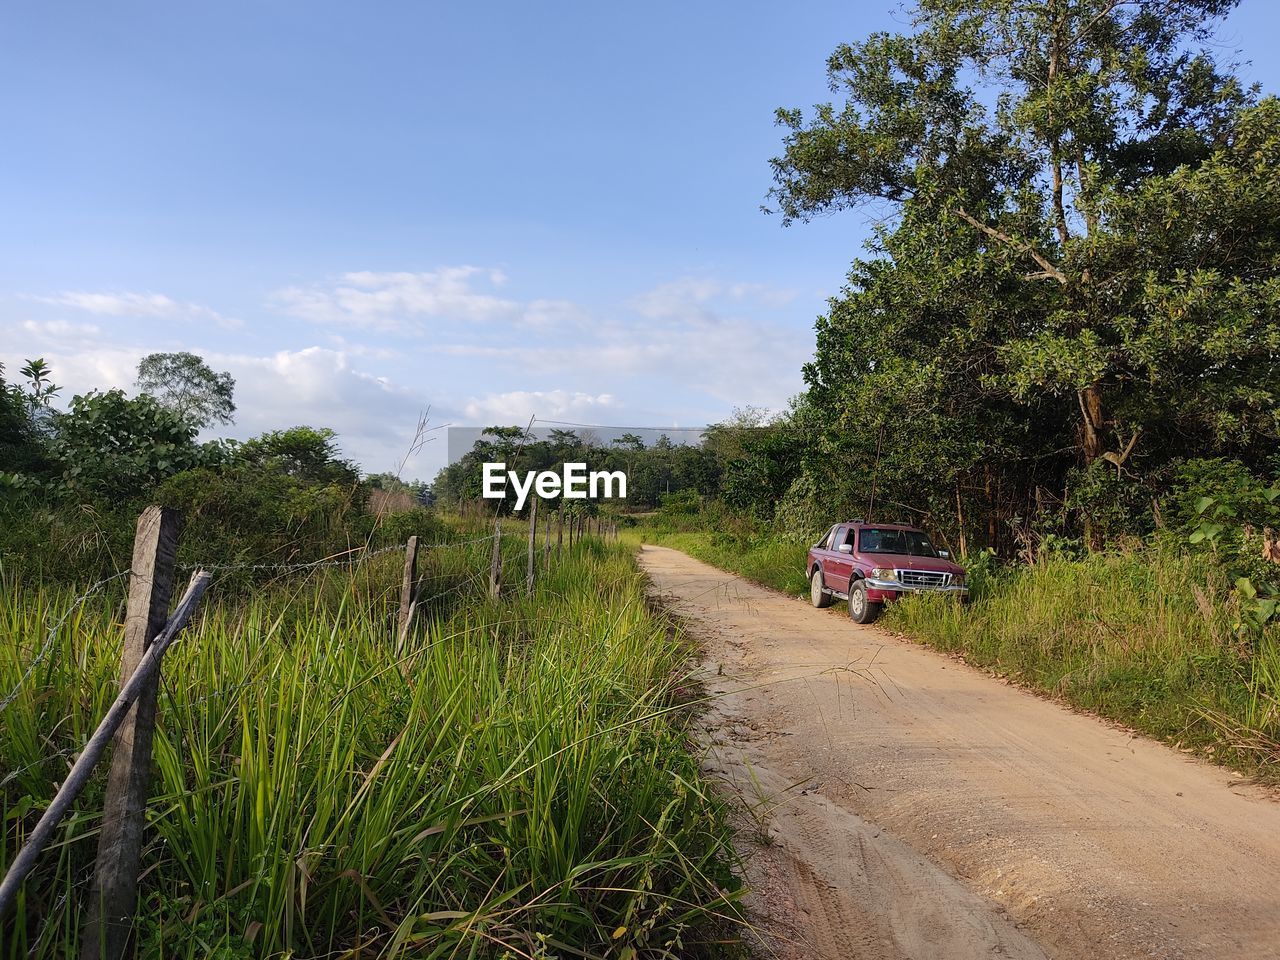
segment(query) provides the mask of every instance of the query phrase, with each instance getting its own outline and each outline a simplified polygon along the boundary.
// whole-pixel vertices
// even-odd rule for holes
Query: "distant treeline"
[[[53,371],[41,360],[31,360],[11,379],[0,365],[0,572],[56,580],[86,580],[127,566],[136,517],[148,502],[178,508],[184,516],[183,559],[225,563],[245,561],[286,563],[331,555],[371,540],[397,542],[411,526],[429,523],[424,514],[402,512],[424,496],[425,489],[385,474],[366,477],[341,455],[333,430],[307,426],[271,431],[244,442],[197,440],[201,427],[233,419],[233,381],[192,354],[154,354],[141,362],[136,395],[119,390],[93,391],[73,398],[64,412],[52,407],[60,389],[52,382]]]

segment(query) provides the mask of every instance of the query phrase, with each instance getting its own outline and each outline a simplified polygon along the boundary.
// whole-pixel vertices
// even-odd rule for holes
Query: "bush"
[[[1184,534],[1197,527],[1201,520],[1197,507],[1202,498],[1209,497],[1241,518],[1261,517],[1269,503],[1266,492],[1272,484],[1256,475],[1239,461],[1216,458],[1188,460],[1175,469],[1169,491],[1163,499],[1161,507],[1166,525]]]
[[[169,476],[194,467],[220,461],[224,456],[221,445],[195,443],[196,428],[148,395],[129,398],[119,389],[105,392],[95,392],[73,398],[69,412],[57,417],[53,453],[63,467],[62,486],[66,491],[94,498],[118,501],[139,497]]]

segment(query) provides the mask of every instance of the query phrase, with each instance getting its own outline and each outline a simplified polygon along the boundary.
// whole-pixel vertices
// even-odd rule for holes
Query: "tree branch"
[[[1030,276],[1034,277],[1041,276],[1055,280],[1065,287],[1068,283],[1068,279],[1064,273],[1032,246],[978,220],[960,206],[956,210],[957,215],[984,234],[1028,255],[1041,267],[1043,274]]]

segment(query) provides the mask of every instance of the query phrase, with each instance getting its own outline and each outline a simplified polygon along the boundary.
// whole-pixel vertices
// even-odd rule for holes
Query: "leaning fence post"
[[[537,528],[538,497],[533,497],[529,519],[526,588],[531,593],[534,587],[535,575],[536,535]]]
[[[562,550],[564,539],[564,515],[563,504],[557,511],[556,546],[556,552],[558,556]]]
[[[501,588],[501,555],[500,540],[501,534],[500,521],[495,519],[489,586],[490,596],[495,599],[499,597]]]
[[[418,546],[418,538],[415,534],[407,540],[401,587],[398,620],[398,649],[402,648],[407,641],[409,631],[416,608],[416,577]]]
[[[97,849],[95,873],[90,891],[80,955],[83,960],[115,959],[124,955],[134,916],[146,806],[150,784],[150,771],[157,693],[157,678],[153,677],[144,687],[114,738],[112,759]],[[172,594],[180,515],[172,509],[150,505],[139,517],[134,544],[121,665],[121,684],[128,682],[155,636],[164,628]]]

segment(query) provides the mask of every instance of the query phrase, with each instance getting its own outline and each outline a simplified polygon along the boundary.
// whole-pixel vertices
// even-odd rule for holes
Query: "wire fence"
[[[328,557],[313,561],[283,564],[273,563],[228,563],[186,562],[175,565],[174,569],[185,572],[201,571],[212,574],[238,572],[269,572],[282,574],[341,567],[349,568],[377,557],[405,550],[406,544],[399,543],[372,550],[354,550],[342,555]],[[130,575],[133,571],[126,569],[112,574],[99,580],[73,599],[58,619],[50,626],[38,651],[29,663],[16,683],[0,701],[0,713],[4,712],[16,699],[54,647],[62,627],[80,607],[110,584]],[[421,551],[474,545],[492,541],[496,534],[456,541],[443,541],[418,546]],[[427,597],[424,602],[435,598]]]
[[[130,574],[131,570],[124,570],[111,575],[96,582],[84,592],[74,599],[62,615],[49,629],[42,645],[13,688],[0,702],[0,713],[4,712],[17,698],[24,685],[29,681],[38,667],[47,657],[55,642],[62,627],[75,611],[88,600],[109,584]]]
[[[299,573],[331,568],[351,569],[375,558],[403,551],[405,556],[397,631],[398,644],[404,645],[417,611],[466,589],[486,587],[484,569],[442,571],[434,576],[418,577],[418,554],[493,543],[487,578],[487,593],[493,600],[501,596],[502,529],[496,520],[492,534],[423,544],[416,539],[375,549],[361,548],[307,562],[175,563],[178,524],[173,513],[153,506],[140,517],[132,567],[99,580],[75,598],[49,628],[37,652],[0,703],[0,714],[13,704],[51,654],[66,623],[85,603],[116,581],[131,575],[120,693],[80,752],[65,749],[5,775],[0,787],[8,785],[34,766],[63,756],[75,758],[66,777],[0,882],[0,921],[16,901],[17,892],[81,790],[113,737],[136,743],[135,725],[145,725],[146,755],[123,754],[125,765],[149,764],[154,713],[133,709],[142,696],[156,697],[163,688],[170,703],[174,696],[160,670],[162,656],[194,613],[214,574],[241,572]],[[122,755],[116,754],[104,804],[91,907],[83,932],[89,943],[104,938],[107,956],[122,956],[125,942],[114,940],[121,916],[132,913],[137,889],[140,849],[122,852],[120,843],[104,839],[117,822],[132,818],[134,832],[140,837],[147,803],[146,778],[115,775]],[[552,551],[550,526],[545,524],[542,549],[538,549],[536,508],[529,518],[526,584],[533,591],[537,565],[548,563]],[[193,571],[190,587],[172,616],[156,621],[157,610],[166,608],[176,571]],[[212,691],[187,705],[199,705],[267,682],[272,678],[262,677]],[[608,529],[597,520],[593,529],[579,521],[568,526],[568,546],[585,536],[610,536]],[[425,583],[454,578],[459,582],[427,594]],[[124,888],[130,892],[127,899],[107,905],[104,899]],[[566,531],[560,518],[555,549],[558,555]]]

